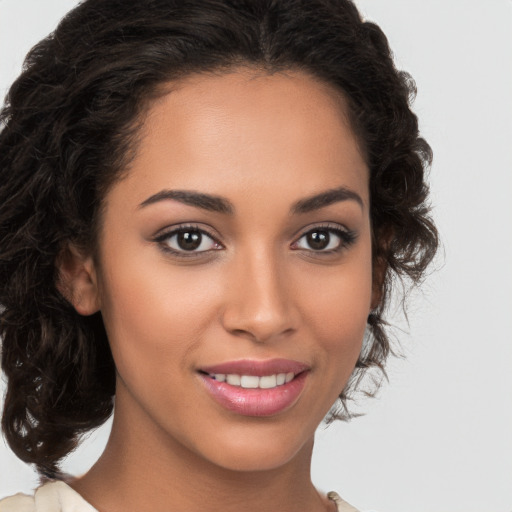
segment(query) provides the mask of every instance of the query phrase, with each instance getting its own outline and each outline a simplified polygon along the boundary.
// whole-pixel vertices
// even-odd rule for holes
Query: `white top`
[[[61,481],[53,481],[43,485],[36,490],[34,496],[19,494],[0,500],[0,512],[99,512],[83,499],[82,496],[75,491],[68,485]],[[336,504],[338,512],[358,512],[356,509],[340,498],[338,494],[334,492],[329,492],[328,497]]]

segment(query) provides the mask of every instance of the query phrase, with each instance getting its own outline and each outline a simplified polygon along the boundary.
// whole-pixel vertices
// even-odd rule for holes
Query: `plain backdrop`
[[[437,262],[438,269],[429,279],[421,294],[412,297],[408,329],[397,334],[406,358],[390,361],[390,379],[377,398],[361,404],[366,415],[347,424],[337,424],[318,431],[313,466],[313,481],[324,491],[333,489],[361,508],[389,512],[512,512],[512,56],[512,0],[356,0],[365,17],[378,23],[388,36],[398,67],[409,71],[417,81],[418,93],[415,105],[422,132],[434,149],[435,159],[431,174],[433,210],[444,243],[443,253]],[[0,0],[0,93],[2,97],[21,68],[23,57],[33,44],[50,32],[75,0]],[[20,491],[31,492],[38,482],[31,468],[18,461],[0,439],[0,497]],[[108,435],[109,424],[92,434],[85,445],[67,460],[65,469],[75,474],[83,473],[99,455]]]

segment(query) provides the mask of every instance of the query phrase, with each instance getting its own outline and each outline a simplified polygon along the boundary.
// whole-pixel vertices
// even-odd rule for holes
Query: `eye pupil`
[[[309,246],[313,249],[318,250],[325,249],[329,244],[330,240],[330,236],[328,231],[324,230],[317,230],[311,232],[307,234],[307,242]]]
[[[201,245],[202,237],[201,233],[197,231],[182,231],[177,234],[177,243],[179,247],[183,250],[188,251],[192,251],[196,249]]]

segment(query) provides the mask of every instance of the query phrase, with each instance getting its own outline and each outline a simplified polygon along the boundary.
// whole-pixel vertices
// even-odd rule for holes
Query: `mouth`
[[[304,364],[289,360],[278,359],[266,361],[236,361],[200,369],[198,373],[208,393],[213,400],[224,409],[245,416],[271,416],[282,412],[292,407],[298,400],[303,391],[310,368]]]
[[[212,379],[218,382],[225,382],[229,385],[246,389],[272,389],[290,382],[297,376],[292,372],[261,376],[232,374],[206,374]]]

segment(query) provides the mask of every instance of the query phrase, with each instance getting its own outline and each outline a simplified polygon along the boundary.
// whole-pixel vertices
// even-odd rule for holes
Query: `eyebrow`
[[[226,199],[218,196],[191,191],[171,190],[162,190],[143,201],[138,207],[141,208],[165,200],[173,200],[209,211],[226,214],[232,214],[234,210],[233,205]]]
[[[178,190],[169,190],[165,189],[149,197],[140,204],[139,209],[155,203],[166,200],[173,200],[209,211],[225,214],[233,214],[235,208],[230,201],[222,197],[209,194],[192,191]],[[344,187],[339,187],[302,199],[293,204],[291,210],[292,214],[302,214],[323,208],[335,203],[350,200],[356,201],[364,210],[364,204],[362,198],[355,192]]]
[[[364,204],[360,195],[353,191],[344,187],[338,187],[340,188],[331,189],[298,201],[293,205],[291,211],[296,214],[302,214],[323,208],[335,203],[343,201],[352,200],[356,202],[364,209]]]

